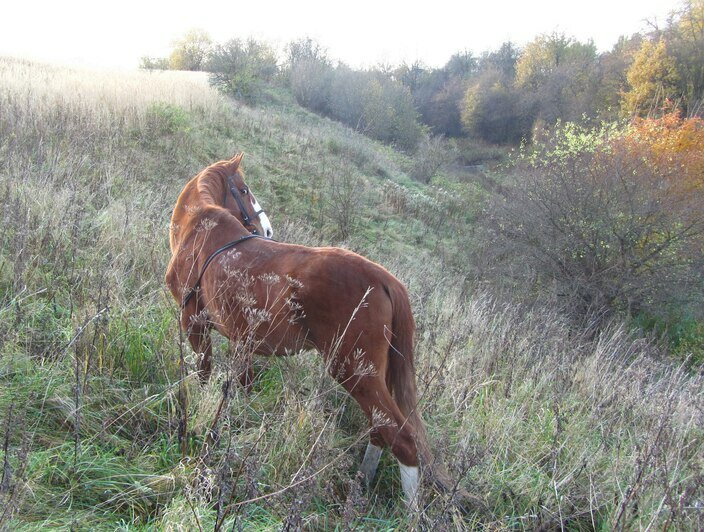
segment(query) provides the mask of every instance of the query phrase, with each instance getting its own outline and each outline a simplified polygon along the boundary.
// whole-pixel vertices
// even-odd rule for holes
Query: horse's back
[[[320,344],[322,336],[329,338],[343,333],[379,337],[391,330],[393,307],[391,297],[392,292],[404,291],[402,284],[383,267],[353,252],[339,248],[308,248],[296,246],[284,249],[278,262],[287,276],[300,282],[301,286],[297,295],[305,309],[307,326]]]
[[[404,290],[401,282],[380,265],[349,250],[333,247],[322,247],[310,248],[302,246],[285,244],[275,244],[282,247],[277,249],[271,262],[279,270],[286,270],[285,274],[303,283],[301,292],[312,298],[318,297],[328,300],[337,298],[341,300],[356,299],[355,306],[360,303],[360,300],[368,290],[386,293],[392,288]]]

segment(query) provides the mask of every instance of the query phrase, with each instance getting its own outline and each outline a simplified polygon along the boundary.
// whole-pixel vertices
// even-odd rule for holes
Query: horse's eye
[[[249,193],[248,188],[245,187],[241,189],[241,193],[244,195],[247,195]]]

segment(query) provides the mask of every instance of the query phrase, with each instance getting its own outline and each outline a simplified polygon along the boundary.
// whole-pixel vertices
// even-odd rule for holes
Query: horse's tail
[[[456,483],[452,479],[442,463],[436,459],[431,451],[424,424],[419,411],[413,353],[413,341],[415,326],[407,292],[401,283],[394,283],[395,286],[388,286],[388,292],[391,299],[393,311],[392,324],[392,335],[389,350],[389,380],[396,403],[415,433],[415,441],[423,473],[438,488],[444,492],[449,492],[457,489]]]

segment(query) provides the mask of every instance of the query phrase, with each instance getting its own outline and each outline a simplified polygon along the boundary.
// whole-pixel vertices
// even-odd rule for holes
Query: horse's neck
[[[226,196],[227,188],[225,181],[225,176],[212,170],[205,170],[197,179],[196,187],[198,195],[200,199],[204,204],[218,206],[223,206],[223,200]]]
[[[226,187],[224,175],[212,170],[200,174],[180,208],[184,216],[175,221],[176,225],[180,226],[178,236],[174,242],[179,247],[190,242],[199,249],[199,253],[209,253],[225,244],[236,240],[250,234],[237,217],[235,212],[230,211],[223,203],[223,199],[229,191]]]
[[[230,186],[225,175],[214,171],[210,171],[199,176],[196,186],[196,190],[199,201],[204,207],[222,208],[236,219],[234,223],[241,223],[238,217],[239,210],[233,205],[234,201],[230,201],[230,207],[228,207],[228,199],[231,198]],[[246,231],[245,227],[241,228]]]

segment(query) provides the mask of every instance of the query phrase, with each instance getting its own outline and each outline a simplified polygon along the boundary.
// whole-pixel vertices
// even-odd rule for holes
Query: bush
[[[190,126],[190,119],[188,113],[180,106],[164,102],[157,102],[148,107],[145,114],[145,124],[148,136],[152,136],[173,135],[178,133],[187,131]]]
[[[373,75],[367,83],[362,96],[362,119],[363,127],[370,136],[387,143],[394,143],[403,150],[410,151],[416,147],[422,135],[422,129],[418,120],[418,115],[413,104],[412,98],[408,89],[386,77],[381,75]]]
[[[488,163],[495,164],[504,161],[512,148],[508,147],[503,147],[480,140],[463,138],[465,139],[452,139],[453,150],[458,154],[458,161],[465,166],[470,166],[479,167]],[[478,170],[482,168],[475,168]]]
[[[442,165],[447,163],[451,157],[450,151],[447,147],[444,138],[440,136],[431,137],[425,133],[419,144],[415,155],[412,162],[413,166],[410,171],[409,174],[412,179],[425,183],[429,183]]]
[[[299,104],[311,110],[339,121],[371,137],[386,143],[393,144],[406,151],[412,151],[417,145],[423,133],[409,90],[400,83],[377,71],[363,71],[353,70],[342,64],[333,69],[325,58],[306,56],[293,62],[289,74],[289,81],[294,95]]]
[[[168,70],[170,65],[168,58],[160,58],[144,56],[140,60],[140,64],[139,68],[146,70]]]
[[[516,281],[533,287],[533,281],[567,302],[568,306],[579,314],[619,310],[634,314],[645,310],[657,316],[670,304],[700,303],[702,299],[702,250],[704,227],[701,144],[704,134],[701,121],[684,120],[671,116],[665,119],[638,122],[621,131],[613,127],[591,131],[568,123],[559,127],[541,143],[519,157],[514,174],[514,180],[486,210],[487,248],[494,259],[502,258],[503,273],[512,273]]]
[[[245,42],[238,39],[233,39],[222,45],[217,46],[213,51],[209,62],[210,78],[211,84],[226,93],[247,101],[255,101],[264,84],[270,82],[277,73],[277,63],[275,51],[267,44],[251,39]]]
[[[289,82],[294,96],[299,104],[313,111],[324,115],[329,113],[329,104],[333,74],[333,70],[326,61],[306,58],[296,62],[289,72]]]
[[[411,151],[417,146],[423,131],[409,91],[406,87],[379,72],[373,71],[355,71],[340,65],[334,72],[330,101],[330,116],[373,138],[389,144],[395,144],[403,150]]]

